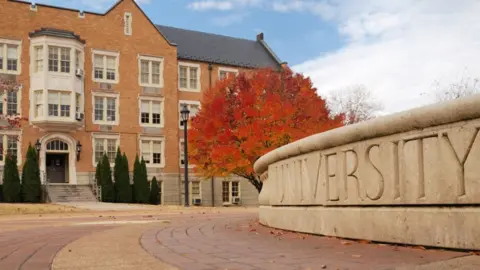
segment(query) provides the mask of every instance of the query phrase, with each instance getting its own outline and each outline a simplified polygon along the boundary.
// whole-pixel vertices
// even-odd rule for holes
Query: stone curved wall
[[[419,245],[472,249],[480,249],[480,95],[415,109],[314,135],[274,150],[260,158],[255,164],[255,170],[265,184],[259,196],[260,207],[260,221],[265,225],[285,229],[332,236]]]

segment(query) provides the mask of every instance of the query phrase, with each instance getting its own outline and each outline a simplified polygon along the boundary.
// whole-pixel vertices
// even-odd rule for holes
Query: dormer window
[[[131,36],[132,34],[132,14],[128,12],[126,12],[124,16],[124,34],[128,36]]]

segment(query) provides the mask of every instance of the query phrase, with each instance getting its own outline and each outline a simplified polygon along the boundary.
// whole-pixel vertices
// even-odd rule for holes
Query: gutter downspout
[[[215,207],[215,188],[214,182],[215,178],[213,176],[211,179],[211,187],[212,193],[211,197],[212,201],[212,207]],[[208,66],[209,74],[209,91],[211,90],[212,84],[212,74],[213,66],[210,62]]]

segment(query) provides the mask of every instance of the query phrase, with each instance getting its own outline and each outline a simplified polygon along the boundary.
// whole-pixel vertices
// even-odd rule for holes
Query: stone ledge
[[[430,127],[442,125],[478,118],[480,117],[480,94],[472,96],[422,107],[377,118],[367,121],[331,130],[310,136],[276,149],[259,158],[254,165],[255,172],[260,175],[266,171],[269,165],[281,160],[319,150],[323,150],[359,141],[411,131],[424,129]]]
[[[480,222],[480,208],[475,207],[367,207],[281,207],[261,206],[259,210],[260,222],[264,225],[281,229],[316,234],[356,239],[363,239],[382,242],[473,250],[480,250],[480,231],[477,227]]]

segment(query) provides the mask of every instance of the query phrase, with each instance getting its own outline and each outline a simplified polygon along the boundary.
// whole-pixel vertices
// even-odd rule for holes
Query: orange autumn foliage
[[[189,161],[196,166],[197,172],[202,174],[206,177],[216,176],[237,175],[248,179],[260,192],[262,185],[253,171],[253,164],[261,156],[274,149],[307,136],[342,126],[343,116],[331,118],[324,99],[318,96],[309,78],[294,73],[289,70],[279,72],[268,69],[264,69],[219,81],[213,88],[205,92],[203,98],[200,110],[192,120],[188,136],[189,150]]]

